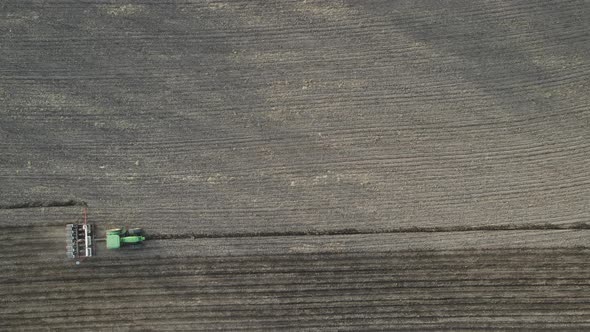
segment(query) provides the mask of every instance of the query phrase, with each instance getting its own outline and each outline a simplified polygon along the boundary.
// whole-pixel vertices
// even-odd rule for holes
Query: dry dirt
[[[177,330],[222,329],[415,330],[516,328],[568,330],[590,328],[588,245],[590,218],[590,3],[586,1],[484,1],[306,1],[2,0],[0,12],[0,330]],[[82,204],[89,206],[90,220],[102,229],[123,225],[143,227],[151,237],[143,250],[106,252],[76,267],[64,259],[62,225],[80,220]]]

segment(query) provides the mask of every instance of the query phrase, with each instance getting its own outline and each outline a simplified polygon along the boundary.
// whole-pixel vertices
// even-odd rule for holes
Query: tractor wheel
[[[142,248],[144,247],[143,243],[137,243],[133,244],[129,244],[124,247],[131,250],[143,249]]]
[[[127,233],[128,233],[129,236],[141,236],[143,234],[143,230],[140,228],[131,228],[133,229],[129,229]]]
[[[122,230],[121,228],[116,228],[114,229],[110,229],[105,232],[108,234],[120,234]]]

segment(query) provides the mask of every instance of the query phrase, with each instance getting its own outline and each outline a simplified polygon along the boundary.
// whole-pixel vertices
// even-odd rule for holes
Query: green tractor
[[[123,245],[127,245],[133,247],[140,246],[145,239],[143,235],[143,230],[139,228],[134,228],[127,230],[124,228],[113,229],[107,230],[106,235],[106,249],[118,249]]]
[[[104,241],[104,238],[98,238],[98,231],[95,225],[87,223],[87,210],[84,206],[83,213],[83,224],[66,224],[66,253],[67,257],[76,261],[76,265],[85,259],[96,255],[96,242]],[[106,230],[106,249],[117,249],[123,246],[134,248],[142,247],[142,243],[145,239],[142,228],[134,228],[127,230],[124,228]]]

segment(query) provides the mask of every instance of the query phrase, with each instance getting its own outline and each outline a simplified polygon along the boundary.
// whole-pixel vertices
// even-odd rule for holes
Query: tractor
[[[134,228],[127,230],[124,228],[118,228],[114,229],[107,230],[106,239],[106,249],[117,249],[121,247],[121,245],[129,245],[132,247],[137,247],[145,240],[142,229],[138,228]]]
[[[96,255],[96,242],[105,240],[104,238],[96,238],[97,231],[95,225],[87,224],[87,218],[86,207],[83,211],[84,224],[70,224],[66,225],[66,253],[68,258],[76,260],[76,264],[85,259]],[[117,249],[123,246],[134,248],[141,247],[142,242],[146,239],[143,235],[143,230],[139,228],[132,228],[128,230],[124,228],[119,228],[115,229],[106,230],[106,249]]]

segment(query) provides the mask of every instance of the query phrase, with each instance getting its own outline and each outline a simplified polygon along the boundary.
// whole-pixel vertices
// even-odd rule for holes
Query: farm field
[[[400,1],[135,1],[5,0],[0,2],[0,330],[275,330],[279,329],[348,330],[534,329],[581,330],[590,328],[589,254],[590,215],[590,3],[583,1],[540,2]],[[89,221],[102,230],[125,225],[145,228],[148,238],[143,249],[109,251],[99,246],[97,255],[77,266],[65,258],[64,224],[81,222],[82,205],[88,205]]]

